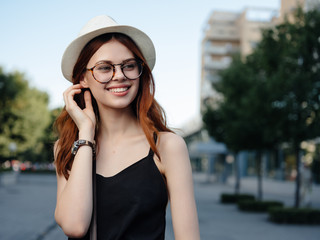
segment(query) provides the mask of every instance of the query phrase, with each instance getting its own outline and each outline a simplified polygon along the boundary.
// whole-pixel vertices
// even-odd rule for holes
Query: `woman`
[[[175,239],[199,239],[199,233],[196,206],[193,193],[193,187],[190,163],[186,146],[182,138],[176,135],[167,127],[163,111],[154,98],[154,83],[151,72],[155,62],[155,50],[152,42],[146,34],[134,27],[119,25],[108,16],[97,16],[87,23],[79,35],[67,48],[62,58],[62,71],[67,80],[73,83],[64,93],[65,108],[56,121],[59,138],[55,145],[54,152],[57,171],[57,199],[55,219],[68,237],[89,239],[89,230],[96,229],[98,239],[164,239],[166,206],[169,198],[171,209]],[[96,193],[93,199],[93,184],[96,180]],[[97,220],[92,224],[92,218]],[[95,171],[92,179],[92,170]]]

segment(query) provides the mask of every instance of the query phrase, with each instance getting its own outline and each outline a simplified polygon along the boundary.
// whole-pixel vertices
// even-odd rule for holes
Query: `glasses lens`
[[[122,68],[122,71],[126,78],[132,80],[136,79],[141,75],[142,71],[142,66],[141,62],[140,62],[136,60],[129,60],[129,61],[123,64],[121,68]]]
[[[101,63],[97,65],[96,66],[93,71],[93,76],[94,74],[95,79],[102,83],[105,83],[111,80],[113,75],[113,66],[111,64],[105,63]]]

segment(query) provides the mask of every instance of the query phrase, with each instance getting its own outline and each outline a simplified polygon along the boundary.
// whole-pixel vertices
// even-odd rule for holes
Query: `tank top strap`
[[[157,143],[157,139],[158,137],[156,132],[154,132],[153,135],[154,140],[155,144]],[[147,155],[153,157],[154,153],[154,152],[150,146],[149,154]]]

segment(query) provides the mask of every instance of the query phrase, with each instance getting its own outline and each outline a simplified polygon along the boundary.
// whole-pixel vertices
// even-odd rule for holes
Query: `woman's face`
[[[115,40],[111,40],[101,46],[91,58],[87,65],[87,69],[93,68],[93,67],[102,62],[106,62],[111,64],[111,73],[112,71],[112,64],[114,64],[115,70],[114,74],[111,80],[106,83],[98,83],[93,76],[91,71],[87,71],[83,79],[80,83],[85,87],[90,89],[93,95],[96,100],[99,107],[104,107],[116,109],[123,109],[129,107],[135,98],[137,94],[139,86],[139,78],[131,80],[126,77],[121,70],[120,64],[125,63],[129,59],[134,59],[133,53],[125,46],[119,42]]]

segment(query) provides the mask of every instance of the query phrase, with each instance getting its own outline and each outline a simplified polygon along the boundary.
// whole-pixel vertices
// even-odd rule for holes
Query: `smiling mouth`
[[[129,88],[130,87],[122,87],[120,88],[114,88],[106,89],[109,91],[115,93],[119,93],[127,91]]]

